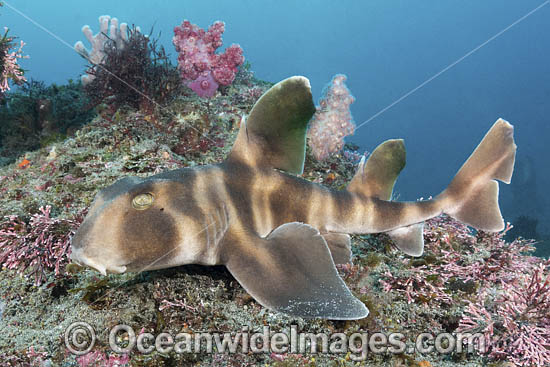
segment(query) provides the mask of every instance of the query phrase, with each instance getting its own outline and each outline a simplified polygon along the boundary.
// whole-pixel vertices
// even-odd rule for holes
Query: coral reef
[[[507,244],[503,239],[510,225],[501,233],[489,235],[481,232],[474,236],[467,227],[445,216],[429,221],[425,235],[426,243],[426,254],[422,259],[404,261],[411,266],[399,271],[389,271],[383,274],[380,282],[385,292],[400,293],[408,304],[416,303],[427,308],[450,308],[460,306],[461,318],[453,318],[452,331],[467,333],[484,333],[486,353],[490,359],[510,362],[514,366],[543,366],[550,362],[550,315],[548,311],[550,304],[550,261],[528,255],[534,250],[533,241],[520,239]]]
[[[516,279],[502,283],[502,293],[495,295],[490,293],[486,289],[482,290],[476,301],[469,303],[460,322],[458,330],[462,332],[480,332],[484,334],[489,356],[498,360],[506,360],[517,366],[545,366],[550,364],[550,261],[529,266],[525,271],[518,274]]]
[[[182,24],[174,28],[173,43],[178,53],[178,67],[180,71],[182,80],[201,97],[212,97],[220,85],[230,85],[235,78],[239,65],[243,64],[244,60],[241,46],[234,44],[228,47],[223,53],[217,55],[216,51],[222,44],[222,35],[225,29],[225,24],[220,21],[214,22],[206,31],[185,19]]]
[[[330,83],[325,88],[324,94],[320,101],[319,105],[310,125],[308,132],[308,142],[316,159],[321,161],[326,159],[330,155],[335,153],[341,150],[344,144],[344,137],[348,135],[353,134],[355,126],[349,109],[351,104],[354,102],[354,98],[345,84],[346,76],[339,73],[333,77]]]
[[[547,354],[549,261],[531,256],[533,241],[503,237],[508,232],[492,235],[473,231],[444,215],[425,224],[426,254],[420,258],[410,258],[395,249],[388,235],[351,236],[354,263],[338,267],[340,274],[353,293],[372,310],[368,318],[354,321],[306,320],[271,312],[257,304],[224,268],[193,265],[134,274],[100,276],[93,271],[66,265],[69,238],[99,190],[124,176],[144,177],[170,169],[220,162],[228,154],[242,118],[271,84],[254,79],[248,63],[239,69],[231,83],[207,100],[180,87],[160,98],[162,106],[123,94],[129,88],[103,89],[109,79],[98,74],[86,87],[97,85],[95,105],[98,115],[86,125],[75,121],[88,118],[67,111],[59,121],[72,121],[66,129],[81,128],[54,141],[46,139],[9,165],[0,167],[0,254],[3,267],[0,273],[0,366],[183,366],[357,366],[437,366],[450,367],[543,365]],[[271,332],[288,332],[294,325],[298,333],[342,335],[399,332],[406,336],[407,349],[401,353],[367,353],[362,361],[354,360],[363,353],[359,345],[349,353],[188,353],[164,352],[116,354],[108,348],[109,330],[120,323],[131,326],[138,336],[147,333],[237,332],[245,328],[254,334],[269,324]],[[153,41],[130,30],[122,50],[109,41],[103,61],[109,66],[110,51],[114,54],[112,65],[124,62],[129,55],[142,55],[147,62],[146,72],[128,67],[126,75],[156,101],[155,91],[168,68],[171,80],[181,85],[178,69],[155,57]],[[360,155],[354,146],[338,144],[320,162],[311,144],[307,148],[303,178],[342,190],[354,175]],[[478,331],[490,338],[491,348],[484,355],[463,350],[441,354],[414,349],[415,337],[423,332],[452,334],[461,330]],[[33,81],[22,94],[6,94],[14,97],[1,113],[15,117],[13,106],[72,105],[55,100],[57,94],[82,91],[81,83],[47,87]],[[69,353],[63,340],[66,329],[74,322],[87,322],[96,331],[97,343],[89,353],[80,357]],[[348,108],[352,98],[338,77],[336,96],[340,95],[339,113],[352,119],[340,106]],[[130,72],[137,70],[140,79],[158,72],[157,86],[138,83]],[[47,107],[34,110],[29,126],[53,119],[40,114]],[[336,129],[353,130],[346,123]],[[74,94],[81,103],[81,94]]]
[[[371,317],[353,322],[297,319],[269,312],[253,301],[224,268],[189,266],[150,272],[100,278],[92,271],[65,271],[56,276],[54,268],[46,268],[41,287],[28,287],[34,281],[31,268],[24,272],[30,279],[13,276],[14,269],[0,271],[0,299],[5,306],[0,327],[0,344],[7,360],[30,361],[26,354],[29,345],[46,353],[41,359],[56,365],[74,366],[126,362],[126,357],[111,353],[105,343],[99,344],[84,358],[67,354],[60,336],[71,322],[85,320],[95,328],[98,340],[108,341],[108,329],[123,322],[138,331],[157,333],[163,332],[237,331],[247,324],[252,333],[269,324],[272,332],[288,332],[290,325],[297,325],[299,332],[323,333],[343,333],[387,331],[403,332],[411,338],[407,343],[414,343],[414,336],[423,331],[452,333],[470,316],[469,304],[478,298],[478,291],[485,287],[487,295],[505,295],[504,283],[516,278],[523,284],[517,273],[540,266],[539,259],[528,256],[531,246],[529,241],[503,242],[503,237],[472,233],[465,227],[447,217],[441,217],[428,223],[426,230],[426,255],[421,258],[408,258],[394,248],[386,235],[353,236],[354,265],[340,267],[341,275],[352,290],[371,310]],[[143,112],[121,109],[111,115],[103,114],[79,130],[74,137],[26,155],[28,162],[23,169],[16,164],[0,168],[0,189],[4,199],[0,214],[9,216],[4,223],[11,223],[9,215],[18,215],[18,221],[34,212],[38,222],[61,221],[67,226],[63,229],[50,225],[33,230],[27,218],[20,228],[23,237],[16,243],[33,243],[34,234],[59,239],[69,235],[73,224],[69,222],[89,205],[99,189],[126,175],[147,176],[164,170],[221,161],[227,153],[236,134],[240,117],[252,107],[240,98],[252,89],[269,87],[249,82],[232,86],[227,96],[219,95],[207,103],[195,96],[180,96],[165,108],[158,125],[147,121]],[[136,352],[128,355],[128,366],[203,365],[284,365],[349,366],[356,365],[350,354],[226,354],[154,353],[145,355]],[[414,352],[398,355],[368,354],[365,366],[476,366],[502,360],[500,356],[479,356],[465,352],[442,355]],[[348,153],[334,154],[319,163],[308,149],[303,177],[336,188],[344,187],[355,173],[357,153],[348,145]],[[227,142],[223,144],[200,144],[201,139]],[[196,135],[183,146],[182,137],[192,133]],[[498,307],[486,310],[496,321]],[[49,220],[40,209],[48,204]],[[500,336],[500,326],[494,326]]]

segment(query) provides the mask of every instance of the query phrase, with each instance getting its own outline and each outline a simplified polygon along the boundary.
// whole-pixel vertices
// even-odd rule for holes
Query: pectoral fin
[[[294,316],[309,318],[315,317],[339,320],[347,320],[365,318],[368,314],[368,310],[363,303],[353,296],[337,272],[326,242],[316,229],[306,224],[293,222],[281,225],[265,238],[246,232],[229,232],[225,240],[223,257],[225,265],[242,286],[261,304],[268,308]]]

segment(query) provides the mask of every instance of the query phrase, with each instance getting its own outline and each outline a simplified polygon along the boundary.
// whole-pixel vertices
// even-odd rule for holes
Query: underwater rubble
[[[226,156],[235,138],[242,116],[248,112],[258,96],[269,87],[269,82],[249,86],[234,84],[227,92],[207,100],[192,96],[181,96],[173,101],[155,118],[130,108],[120,108],[113,115],[101,114],[67,139],[25,154],[0,170],[0,191],[2,195],[0,234],[0,250],[27,247],[16,259],[4,258],[0,279],[1,328],[0,339],[0,366],[33,365],[85,366],[106,365],[155,366],[196,365],[243,366],[247,365],[294,366],[435,366],[522,365],[520,351],[505,342],[511,338],[518,339],[527,328],[549,330],[548,315],[535,314],[536,310],[547,312],[550,296],[548,281],[550,262],[531,256],[532,242],[520,239],[506,244],[502,234],[475,233],[447,217],[440,217],[428,222],[425,234],[426,252],[422,258],[410,258],[396,250],[386,235],[353,236],[354,265],[340,267],[339,271],[351,290],[372,312],[366,319],[353,321],[305,320],[271,312],[255,302],[223,267],[183,266],[177,268],[133,274],[101,276],[95,272],[67,266],[69,248],[63,247],[53,254],[64,258],[54,265],[47,256],[37,256],[25,264],[25,257],[33,254],[32,244],[37,238],[36,228],[42,228],[54,246],[67,242],[67,235],[74,230],[99,189],[127,175],[144,177],[167,170],[219,162]],[[500,343],[486,355],[463,352],[440,355],[436,353],[368,354],[365,361],[356,361],[353,354],[309,354],[275,353],[222,354],[162,353],[118,355],[109,350],[107,331],[118,323],[156,334],[163,332],[237,332],[246,326],[250,332],[259,331],[267,324],[272,332],[288,331],[290,325],[296,325],[298,331],[312,333],[401,332],[411,339],[420,332],[442,333],[478,329]],[[334,155],[322,162],[316,161],[308,149],[303,178],[335,188],[343,188],[355,172],[357,154],[348,151]],[[98,342],[87,358],[70,355],[63,342],[64,329],[76,321],[86,321],[96,330]],[[522,287],[533,287],[529,273],[537,274],[538,293],[530,300],[518,300]],[[516,310],[527,307],[524,315],[514,320],[506,320],[503,301]]]

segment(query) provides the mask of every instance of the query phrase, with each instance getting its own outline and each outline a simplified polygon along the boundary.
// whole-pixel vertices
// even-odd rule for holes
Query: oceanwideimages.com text
[[[231,333],[205,332],[189,332],[174,334],[164,332],[156,335],[146,332],[136,333],[134,329],[127,325],[117,325],[110,330],[107,342],[113,352],[122,353],[138,352],[142,354],[148,354],[154,351],[161,353],[235,353],[318,354],[350,354],[350,358],[357,361],[365,360],[370,353],[377,354],[391,353],[395,354],[419,352],[448,354],[453,352],[484,353],[486,344],[483,334],[471,334],[467,333],[457,334],[443,333],[435,335],[428,333],[418,334],[412,343],[403,333],[363,332],[347,333],[310,333],[298,332],[298,325],[292,325],[288,330],[273,332],[268,325],[260,331],[252,331],[245,327],[239,331]],[[70,325],[65,334],[65,344],[73,354],[83,355],[92,349],[96,341],[95,332],[88,323],[78,322]]]

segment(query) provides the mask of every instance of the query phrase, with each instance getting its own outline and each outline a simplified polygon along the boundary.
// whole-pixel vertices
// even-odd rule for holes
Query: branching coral
[[[484,291],[475,302],[470,302],[466,308],[457,331],[474,333],[481,332],[485,335],[488,355],[492,358],[506,360],[517,366],[541,366],[550,364],[550,261],[532,266],[524,272],[515,273],[517,278],[504,283],[501,292],[495,295]]]
[[[42,284],[48,271],[54,271],[57,276],[63,273],[65,265],[69,262],[70,248],[70,239],[82,220],[83,216],[79,215],[74,220],[51,218],[51,206],[40,207],[39,213],[33,215],[28,223],[18,216],[8,216],[0,225],[0,263],[3,267],[16,270],[29,276],[33,276],[36,285]]]
[[[427,303],[433,301],[440,303],[452,304],[453,300],[449,294],[457,290],[471,294],[481,287],[494,286],[504,283],[513,279],[517,276],[517,272],[523,272],[530,268],[536,263],[538,259],[524,254],[533,250],[532,241],[518,240],[508,244],[502,238],[507,231],[493,235],[479,234],[477,238],[473,236],[467,226],[446,216],[441,216],[427,222],[425,234],[426,252],[424,259],[418,260],[404,260],[405,264],[415,265],[409,269],[396,273],[387,272],[381,282],[386,292],[393,291],[402,293],[406,296],[409,303],[416,302]]]

